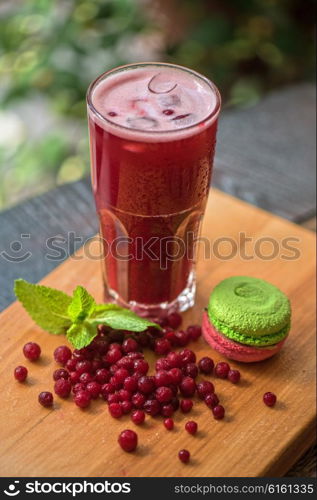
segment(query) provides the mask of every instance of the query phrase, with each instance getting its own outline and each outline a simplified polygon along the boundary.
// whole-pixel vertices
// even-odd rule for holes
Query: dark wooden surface
[[[237,197],[312,229],[316,228],[315,207],[315,90],[312,84],[303,84],[272,93],[252,108],[240,110],[224,110],[219,125],[218,141],[213,180],[213,185]],[[34,282],[39,280],[66,258],[85,241],[97,232],[98,227],[89,180],[85,180],[62,186],[0,213],[0,311],[14,300],[12,285],[15,278],[22,277]],[[310,469],[315,455],[311,450],[289,474],[298,476],[315,475]],[[47,239],[59,235],[63,240],[58,243],[65,253],[60,257],[50,258],[49,254],[57,253],[47,249]],[[72,244],[69,232],[80,239]],[[31,254],[28,258],[19,260],[27,253]]]
[[[272,93],[252,108],[240,110],[224,110],[219,124],[218,142],[213,179],[214,186],[237,197],[296,222],[313,226],[315,213],[315,92],[313,84],[304,84]],[[7,306],[14,298],[12,287],[13,279],[20,277],[36,282],[66,258],[88,238],[95,234],[98,228],[89,179],[59,187],[5,211],[0,214],[0,275],[1,281],[0,310]],[[46,246],[49,238],[59,235],[69,242],[69,232],[80,239],[74,245],[60,242],[58,243],[64,251],[62,258],[56,258],[57,253],[48,250]],[[31,253],[27,259],[19,259],[27,252]],[[55,258],[50,258],[49,254],[55,254]]]

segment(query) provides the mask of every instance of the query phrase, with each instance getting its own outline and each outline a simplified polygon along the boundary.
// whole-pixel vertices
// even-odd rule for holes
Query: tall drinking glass
[[[220,108],[220,95],[214,84],[203,76],[189,69],[176,65],[160,63],[141,63],[123,66],[104,73],[90,85],[87,95],[91,158],[92,183],[104,249],[103,269],[106,299],[111,298],[120,305],[131,308],[141,315],[155,318],[177,311],[183,311],[194,305],[195,291],[195,244],[208,197],[216,139],[217,120]]]

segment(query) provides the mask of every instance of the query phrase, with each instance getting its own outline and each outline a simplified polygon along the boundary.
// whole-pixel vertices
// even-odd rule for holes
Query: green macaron
[[[285,294],[275,286],[264,280],[245,276],[235,276],[224,280],[215,287],[210,297],[208,308],[208,316],[217,330],[227,337],[237,342],[253,346],[267,346],[276,344],[286,337],[290,328],[291,309],[289,300]]]

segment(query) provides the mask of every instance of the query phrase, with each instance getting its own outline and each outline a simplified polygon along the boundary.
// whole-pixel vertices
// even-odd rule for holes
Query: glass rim
[[[141,133],[145,135],[150,135],[175,134],[198,127],[202,124],[217,118],[221,105],[221,96],[219,91],[215,84],[209,79],[200,73],[187,67],[171,63],[159,62],[142,62],[138,63],[130,63],[113,68],[104,72],[91,82],[87,90],[86,99],[87,104],[92,113],[98,117],[104,123],[119,130],[121,129],[129,131],[130,134],[134,132]],[[132,68],[143,67],[147,66],[164,66],[179,69],[191,74],[201,79],[210,87],[214,94],[215,98],[215,105],[211,112],[207,116],[191,125],[177,129],[151,130],[147,129],[131,128],[114,122],[107,118],[96,109],[92,101],[92,95],[94,90],[98,84],[100,82],[112,74]]]

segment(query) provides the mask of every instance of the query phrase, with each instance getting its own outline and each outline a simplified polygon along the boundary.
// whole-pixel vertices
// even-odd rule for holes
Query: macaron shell
[[[268,359],[280,351],[286,339],[285,338],[274,346],[257,348],[257,347],[249,346],[237,343],[223,336],[214,326],[210,321],[206,311],[203,316],[202,327],[202,333],[205,339],[209,344],[210,346],[221,354],[230,359],[242,362],[256,362]]]
[[[287,327],[290,323],[291,312],[290,303],[286,295],[274,285],[264,280],[248,276],[233,276],[222,281],[215,287],[210,297],[208,308],[209,317],[211,321],[217,320],[220,324],[225,325],[228,331],[223,333],[233,332],[251,337],[269,336],[280,332],[285,329],[285,337],[288,332]],[[278,338],[272,342],[275,343],[282,339]],[[238,340],[233,338],[233,335],[230,335],[233,340]]]
[[[209,319],[210,321],[218,331],[222,333],[222,335],[233,341],[241,344],[246,345],[257,347],[267,347],[275,345],[282,340],[288,335],[290,328],[290,322],[283,328],[280,331],[266,335],[256,336],[253,332],[252,336],[237,332],[230,328],[225,324],[221,322],[209,313]]]

